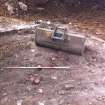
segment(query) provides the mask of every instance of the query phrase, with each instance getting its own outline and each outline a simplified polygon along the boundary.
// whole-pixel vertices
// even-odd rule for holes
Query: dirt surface
[[[102,43],[98,41],[92,40],[91,39],[88,43],[88,49],[83,56],[74,55],[72,54],[41,47],[36,46],[34,40],[35,36],[33,33],[21,31],[18,33],[0,36],[0,57],[1,55],[0,64],[0,98],[0,105],[104,105],[105,103],[105,69],[105,57],[103,56],[105,52],[105,43]],[[44,66],[68,66],[71,68],[67,69],[3,69],[3,67],[7,67],[8,66],[13,66],[11,67],[20,66],[30,67],[39,66],[37,67]],[[87,34],[87,32],[82,32],[73,26],[69,24],[69,27],[71,31],[71,33],[80,34]]]
[[[9,34],[8,32],[4,34],[0,33],[0,105],[105,105],[105,55],[104,57],[105,51],[105,43],[101,43],[100,41],[90,40],[88,43],[88,49],[83,56],[74,55],[72,54],[41,47],[36,46],[34,41],[35,37],[33,28],[26,30],[21,30],[13,31]],[[22,19],[22,21],[9,18],[0,17],[0,31],[2,32],[6,31],[10,29],[16,29],[16,28],[20,29],[26,27],[33,23],[29,23],[29,20],[47,19],[53,21],[58,21],[64,23],[69,26],[70,32],[76,34],[80,34],[99,37],[105,40],[105,8],[104,3],[100,2],[99,3],[93,0],[93,2],[86,2],[83,0],[79,0],[71,1],[70,6],[69,3],[65,4],[63,0],[50,0],[47,4],[35,6],[32,2],[25,2],[28,7],[28,11],[23,11],[19,9],[12,17],[17,17]],[[49,66],[53,67],[56,66],[68,66],[71,68],[65,69],[5,69],[2,67],[7,67],[10,66],[14,67],[25,66],[23,67]],[[2,2],[0,9],[1,10],[0,15],[7,16],[9,13]],[[28,22],[23,21],[28,19]],[[68,2],[71,0],[64,0]],[[24,27],[23,26],[24,23]]]

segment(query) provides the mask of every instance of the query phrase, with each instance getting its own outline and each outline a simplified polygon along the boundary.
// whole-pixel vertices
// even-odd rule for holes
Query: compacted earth
[[[31,29],[23,30],[13,31],[0,34],[0,105],[104,105],[105,103],[105,58],[104,53],[105,55],[105,44],[103,40],[88,39],[87,42],[87,49],[83,55],[81,56],[65,52],[55,50],[36,46],[35,41],[35,31],[33,28],[29,28]],[[69,27],[71,33],[76,34],[91,35],[96,36],[96,34],[94,34],[89,31],[84,31],[75,25],[70,21],[69,24],[65,24]],[[5,30],[3,29],[8,25],[12,27],[15,23],[19,27],[21,22],[24,26],[31,23],[15,20],[11,20],[11,24],[9,23],[10,19],[7,24],[6,26],[4,23],[4,27],[2,26],[1,30]],[[31,69],[26,67],[46,67],[68,67],[66,68],[48,68],[50,69],[45,68]],[[11,69],[5,67],[25,67],[27,68],[19,68],[17,69],[13,68]]]

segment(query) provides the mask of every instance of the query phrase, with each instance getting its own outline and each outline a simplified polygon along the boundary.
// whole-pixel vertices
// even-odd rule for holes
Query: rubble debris
[[[3,96],[7,96],[7,93],[3,93]]]

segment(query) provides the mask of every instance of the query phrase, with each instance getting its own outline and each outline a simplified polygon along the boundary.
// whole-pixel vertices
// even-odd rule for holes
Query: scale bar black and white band
[[[33,67],[26,67],[23,66],[19,67],[2,67],[2,69],[70,69],[70,67],[68,66],[61,66],[49,67],[43,67],[39,66]]]

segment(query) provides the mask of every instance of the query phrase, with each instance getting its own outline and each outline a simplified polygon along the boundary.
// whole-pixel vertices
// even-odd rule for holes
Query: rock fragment
[[[8,11],[10,15],[14,14],[14,7],[10,4],[7,2],[6,1],[5,6],[6,6]]]
[[[40,93],[43,93],[43,89],[38,89],[39,94]]]
[[[44,100],[43,102],[38,102],[38,105],[45,105],[45,104]]]
[[[19,2],[19,6],[21,10],[25,11],[29,10],[28,9],[27,5],[22,2]]]
[[[31,49],[31,52],[34,53],[35,51],[35,49]]]
[[[54,57],[52,57],[51,60],[54,61],[57,59]]]
[[[32,84],[36,85],[40,84],[41,78],[40,76],[36,74],[37,75],[30,75],[29,80],[29,82],[30,80]]]
[[[22,105],[23,100],[18,100],[17,103],[17,105]]]
[[[59,90],[58,93],[60,95],[64,95],[65,93],[65,91],[63,90]]]
[[[33,82],[35,84],[39,84],[40,82],[40,78],[35,78]]]
[[[57,77],[55,76],[51,76],[52,81],[53,80],[57,80]]]
[[[74,85],[70,84],[65,84],[64,89],[67,90],[74,89]]]

